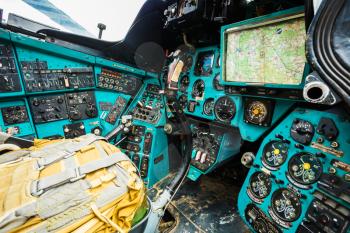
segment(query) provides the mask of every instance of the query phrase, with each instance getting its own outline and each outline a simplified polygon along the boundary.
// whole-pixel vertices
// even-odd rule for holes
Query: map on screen
[[[265,84],[274,84],[297,85],[301,83],[303,76],[306,59],[305,56],[305,42],[306,36],[304,18],[299,17],[274,23],[267,24],[256,27],[245,27],[241,30],[232,30],[228,29],[226,32],[226,48],[224,72],[224,78],[226,82],[260,83]]]

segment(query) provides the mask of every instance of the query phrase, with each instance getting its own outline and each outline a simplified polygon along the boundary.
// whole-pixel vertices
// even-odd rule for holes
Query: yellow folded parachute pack
[[[9,152],[0,156],[0,175],[1,179],[0,194],[0,233],[7,232],[31,232],[35,233],[56,232],[128,232],[131,228],[135,213],[139,211],[146,201],[144,184],[137,174],[137,170],[127,156],[114,146],[106,142],[104,138],[90,134],[75,139],[49,140],[36,140],[33,147]]]

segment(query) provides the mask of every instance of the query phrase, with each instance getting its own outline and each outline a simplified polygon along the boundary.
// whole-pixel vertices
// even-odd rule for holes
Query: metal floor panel
[[[237,207],[236,208],[237,198],[240,188],[227,181],[215,177],[203,176],[200,181],[194,182],[187,180],[180,189],[171,204],[173,211],[179,214],[175,214],[178,225],[170,232],[210,232],[217,233],[222,232],[245,233],[250,232],[248,228],[238,214]]]

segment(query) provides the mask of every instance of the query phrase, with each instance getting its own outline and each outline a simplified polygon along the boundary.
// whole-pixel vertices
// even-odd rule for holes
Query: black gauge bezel
[[[221,96],[215,103],[214,108],[214,112],[216,119],[220,121],[221,122],[225,123],[229,123],[235,116],[237,112],[237,109],[236,104],[233,99],[228,96]],[[231,102],[233,105],[234,110],[232,116],[226,119],[224,119],[220,116],[218,114],[217,110],[218,104],[222,102],[223,100],[227,100]]]
[[[187,90],[190,84],[190,77],[186,74],[187,75],[183,75],[180,80],[179,85],[179,90],[182,92],[187,92]],[[188,80],[187,84],[184,85],[183,81],[185,80],[186,79]]]
[[[201,79],[196,80],[193,84],[192,89],[192,93],[191,93],[193,98],[200,98],[200,99],[204,97],[205,87],[205,82]],[[194,93],[195,89],[195,87],[196,89],[198,85],[203,85],[203,90],[201,94],[202,95],[198,95]]]
[[[182,109],[183,110],[187,109],[188,103],[188,98],[186,94],[181,94],[183,95],[180,95],[178,99],[179,103],[179,104]],[[182,99],[184,99],[185,97],[185,101],[182,101]],[[185,105],[181,104],[184,103],[185,103]]]
[[[314,154],[306,152],[301,152],[293,155],[290,159],[288,163],[288,175],[290,178],[291,179],[298,184],[305,186],[306,185],[311,185],[317,182],[320,178],[322,176],[323,170],[322,162],[317,158]],[[295,175],[291,172],[292,170],[292,166],[293,166],[292,162],[304,155],[313,157],[320,168],[317,172],[314,180],[310,182],[305,182],[294,176]],[[311,165],[313,165],[312,163]]]
[[[279,188],[281,189],[277,189],[272,195],[271,200],[271,208],[273,212],[276,216],[277,217],[283,221],[288,222],[294,222],[301,216],[302,210],[302,205],[300,199],[295,192],[290,190],[286,188]],[[280,215],[276,208],[275,201],[278,195],[284,195],[282,194],[284,191],[286,191],[291,195],[293,195],[293,201],[291,201],[292,206],[296,209],[296,214],[294,218],[293,219],[289,219],[284,217]],[[298,203],[298,205],[295,204]]]
[[[304,145],[309,145],[311,142],[315,134],[315,128],[313,124],[309,121],[298,118],[297,118],[293,120],[293,123],[290,129],[290,135],[295,141]],[[310,127],[308,132],[303,132],[303,134],[302,134],[297,131],[301,131],[299,130],[298,129],[301,124],[307,125]]]
[[[182,72],[186,73],[187,72],[192,68],[194,58],[193,60],[193,57],[189,54],[187,54],[185,60],[184,65],[182,71]]]
[[[289,146],[288,143],[284,142],[281,140],[273,140],[265,144],[265,145],[263,149],[262,159],[262,163],[268,168],[276,169],[282,166],[286,161],[288,157],[289,147]],[[283,160],[280,164],[276,165],[272,164],[269,162],[268,163],[266,155],[267,153],[269,148],[270,148],[276,143],[282,143],[288,146],[287,154],[284,157],[283,155]]]
[[[275,102],[271,100],[265,100],[254,98],[245,98],[244,103],[244,122],[250,124],[257,125],[265,127],[269,127],[271,125],[272,121],[273,114],[274,110]],[[261,121],[256,121],[251,118],[249,112],[250,107],[255,103],[263,104],[266,110],[266,114],[263,120]]]
[[[215,100],[214,98],[209,98],[207,99],[206,99],[203,105],[203,111],[204,115],[208,116],[212,116],[214,114],[214,110]],[[211,108],[210,112],[208,112],[206,111],[206,107],[208,104],[212,104],[212,108]]]
[[[272,188],[272,184],[271,179],[268,175],[262,172],[258,171],[258,172],[253,173],[250,178],[249,183],[249,187],[250,191],[254,197],[258,198],[259,199],[263,199],[267,197],[271,192]],[[265,185],[267,189],[267,193],[265,195],[261,196],[257,195],[252,186],[252,182],[255,177],[256,179],[259,175],[263,175],[265,180],[268,180],[268,183]]]

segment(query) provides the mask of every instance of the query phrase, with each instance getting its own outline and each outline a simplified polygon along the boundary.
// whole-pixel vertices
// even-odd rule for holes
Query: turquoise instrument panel
[[[162,105],[157,121],[145,121],[133,112],[148,86],[149,85],[158,85],[158,81],[153,74],[113,61],[76,51],[44,41],[0,29],[0,80],[2,84],[0,88],[0,130],[15,136],[31,139],[38,138],[71,138],[90,133],[103,136],[107,134],[119,124],[122,116],[131,113],[135,119],[131,134],[123,135],[132,138],[138,127],[144,127],[143,135],[130,146],[124,141],[119,142],[123,151],[131,157],[139,168],[142,176],[146,183],[150,187],[169,173],[168,143],[167,138],[162,128],[166,122],[165,107],[162,99],[156,100]],[[151,98],[155,97],[155,92],[149,97],[148,102],[152,102]],[[137,153],[133,150],[138,147]]]
[[[18,136],[30,139],[35,137],[36,133],[34,125],[30,114],[28,110],[28,105],[26,99],[18,99],[14,100],[10,100],[5,102],[0,102],[0,124],[1,132],[5,132],[9,134],[14,134]]]
[[[257,232],[306,232],[306,228],[313,229],[320,227],[324,230],[328,228],[329,232],[349,232],[350,206],[349,192],[350,184],[350,159],[348,155],[350,151],[350,123],[346,114],[339,109],[329,112],[322,112],[309,109],[298,108],[288,115],[263,141],[240,192],[238,205],[240,214],[250,228]]]
[[[293,106],[299,100],[293,100],[286,98],[277,98],[267,95],[262,98],[259,90],[249,95],[242,95],[241,93],[232,91],[231,87],[223,86],[220,84],[221,74],[221,67],[220,49],[217,47],[207,47],[197,49],[194,54],[187,54],[187,62],[179,80],[178,93],[179,104],[187,115],[195,120],[199,120],[205,122],[209,125],[218,125],[222,127],[226,127],[226,134],[222,137],[232,144],[224,149],[219,146],[214,156],[208,156],[213,152],[204,148],[198,151],[195,147],[192,152],[192,157],[201,161],[202,156],[196,154],[198,153],[202,154],[209,159],[202,159],[203,163],[194,162],[191,167],[188,177],[192,180],[196,180],[203,174],[207,174],[228,159],[232,158],[240,152],[241,140],[256,142],[278,122],[283,117],[291,110]],[[252,116],[257,111],[257,118],[247,116]],[[235,135],[234,137],[230,133]]]

